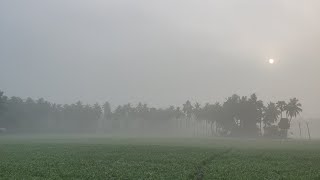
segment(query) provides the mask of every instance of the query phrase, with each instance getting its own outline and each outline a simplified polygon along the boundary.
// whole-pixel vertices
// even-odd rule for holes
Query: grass
[[[0,136],[0,179],[320,179],[320,142],[316,141],[309,142],[299,141],[292,141],[281,143],[277,140],[261,140],[250,139],[242,140],[238,139],[212,138],[118,138],[87,136],[48,136],[44,137],[26,136],[22,137],[16,136]]]

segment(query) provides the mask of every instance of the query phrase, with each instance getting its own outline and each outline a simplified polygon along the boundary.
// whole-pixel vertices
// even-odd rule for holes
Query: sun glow
[[[273,59],[269,59],[269,63],[272,64],[276,63],[275,62],[275,60]]]

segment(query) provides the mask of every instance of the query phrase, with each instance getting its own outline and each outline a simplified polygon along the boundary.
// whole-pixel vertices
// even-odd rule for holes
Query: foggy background
[[[287,100],[292,97],[297,97],[303,105],[303,117],[320,117],[318,108],[320,87],[319,81],[320,13],[320,1],[276,0],[263,1],[249,0],[212,1],[166,0],[159,1],[139,0],[134,1],[124,0],[103,1],[63,0],[48,1],[38,0],[21,1],[15,0],[1,0],[0,7],[0,88],[8,96],[14,96],[38,98],[42,97],[52,102],[61,103],[72,103],[80,100],[86,103],[104,102],[108,101],[115,105],[141,101],[157,107],[172,105],[180,105],[188,99],[202,103],[220,101],[234,93],[245,95],[256,93],[262,100]],[[267,62],[269,58],[274,58],[276,62],[273,66]]]

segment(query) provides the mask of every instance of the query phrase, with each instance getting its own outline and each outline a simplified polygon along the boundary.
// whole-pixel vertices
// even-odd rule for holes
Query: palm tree
[[[276,122],[277,122],[278,118],[281,113],[281,112],[277,107],[275,103],[270,102],[265,109],[263,117],[264,127],[265,132],[264,133],[265,136],[272,136],[274,135],[272,129],[272,124]]]
[[[110,124],[112,123],[111,119],[112,117],[112,113],[111,106],[109,102],[105,102],[103,105],[103,112],[102,127],[100,127],[103,131],[103,133],[106,129],[104,128],[109,128],[108,126],[109,124],[111,128],[112,128]]]
[[[215,133],[218,134],[220,133],[218,132],[220,127],[225,127],[225,123],[227,122],[224,114],[223,107],[223,106],[218,102],[213,105],[212,106],[210,110],[211,110],[211,114],[210,112],[209,116],[212,122],[211,125],[211,132],[213,136],[213,123],[215,123]]]
[[[296,98],[291,98],[285,109],[286,111],[287,116],[290,118],[289,122],[290,124],[293,118],[294,118],[302,112],[302,108],[301,108],[302,106],[300,102],[299,104],[299,100]]]
[[[281,113],[277,107],[275,103],[270,102],[267,106],[265,110],[264,118],[263,120],[265,128],[268,124],[269,127],[271,124],[276,122],[277,121],[280,114]]]
[[[98,125],[98,129],[99,127],[99,120],[100,120],[102,116],[101,117],[102,113],[102,109],[101,106],[97,103],[96,102],[93,106],[92,110],[93,110],[94,117],[97,123],[97,124],[94,125]]]
[[[301,106],[303,106],[299,103],[297,98],[292,98],[294,99],[290,99],[289,103],[285,106],[283,107],[284,109],[282,110],[286,111],[286,116],[290,118],[291,119],[286,118],[282,118],[279,124],[278,123],[280,130],[281,128],[281,136],[287,138],[288,134],[288,130],[290,127],[292,119],[293,118],[300,114],[302,111]]]
[[[200,103],[196,102],[194,106],[194,109],[191,111],[193,111],[194,119],[194,126],[193,124],[194,128],[194,134],[195,136],[197,132],[198,134],[198,122],[201,111],[201,107]]]
[[[281,114],[280,113],[281,119],[283,118],[282,114],[283,116],[283,113],[286,109],[287,103],[284,101],[278,101],[276,104],[277,108],[280,110]]]
[[[2,115],[5,111],[6,110],[7,98],[7,97],[2,94],[4,94],[1,90],[0,92],[0,129],[2,128],[2,130],[1,129],[0,132],[1,135],[1,131],[3,132],[7,129],[4,129],[3,124],[4,126],[5,122],[3,122]]]
[[[257,122],[259,123],[260,135],[261,137],[262,135],[262,127],[263,113],[265,108],[262,100],[258,100],[258,99],[255,93],[253,94],[252,94],[248,100],[249,106],[251,107],[249,112],[251,115],[252,121],[249,123],[254,124]]]
[[[260,100],[256,102],[257,113],[256,118],[257,116],[257,122],[259,123],[260,129],[260,136],[262,136],[262,122],[264,114],[263,115],[265,107],[263,103],[264,102]]]
[[[2,112],[3,113],[5,109],[5,105],[7,100],[7,97],[2,94],[4,94],[1,90],[0,93],[0,116]]]
[[[178,128],[182,128],[182,125],[181,118],[183,115],[183,114],[180,109],[180,107],[176,107],[176,108],[174,112],[176,121],[178,122]]]
[[[192,110],[192,111],[194,115],[196,120],[198,120],[201,112],[201,107],[200,103],[196,102],[193,109]]]
[[[193,107],[190,101],[189,100],[184,104],[183,105],[183,109],[182,109],[186,116],[187,117],[186,122],[186,126],[188,129],[189,125],[189,122],[191,118],[193,109]]]

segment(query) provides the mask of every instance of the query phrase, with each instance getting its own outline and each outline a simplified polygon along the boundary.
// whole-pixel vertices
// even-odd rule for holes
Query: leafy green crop
[[[239,143],[239,141],[226,139],[222,140],[206,139],[190,139],[191,143],[187,143],[187,139],[164,140],[156,140],[118,139],[120,140],[104,138],[85,140],[74,139],[64,140],[44,140],[40,141],[32,139],[23,140],[15,139],[8,139],[0,137],[0,179],[320,179],[320,154],[318,142],[311,145],[300,145],[296,142],[287,143],[287,145],[283,145],[271,142],[272,146],[267,145],[254,148],[255,142],[245,142]]]

